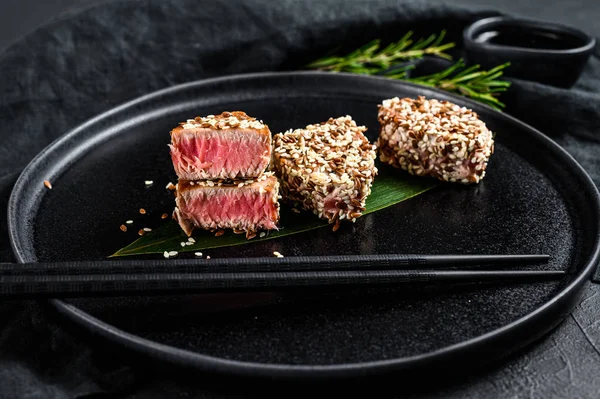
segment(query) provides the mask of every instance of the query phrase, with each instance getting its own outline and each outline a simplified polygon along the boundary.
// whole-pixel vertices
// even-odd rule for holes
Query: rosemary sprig
[[[317,69],[326,71],[355,73],[364,74],[374,74],[390,68],[395,62],[421,58],[426,55],[432,55],[451,60],[451,56],[443,52],[455,46],[455,43],[449,43],[441,44],[447,32],[443,31],[438,35],[432,35],[425,39],[419,39],[415,44],[411,37],[414,33],[409,30],[399,41],[391,43],[383,49],[380,49],[381,43],[378,38],[344,56],[327,56],[317,60],[307,65],[308,69]]]
[[[504,81],[497,79],[503,74],[503,70],[508,67],[510,63],[501,64],[489,70],[479,70],[480,66],[475,65],[462,69],[465,65],[464,61],[461,59],[443,71],[429,75],[411,78],[407,78],[405,73],[402,79],[418,84],[438,88],[463,95],[479,101],[488,105],[497,110],[501,110],[505,105],[497,97],[500,92],[504,92],[510,86],[510,82]],[[395,75],[385,75],[393,78]]]
[[[344,56],[326,56],[308,64],[306,68],[335,72],[343,72],[373,75],[382,75],[389,78],[403,80],[460,94],[479,101],[499,110],[506,106],[498,99],[499,93],[506,91],[511,83],[499,79],[510,64],[506,63],[495,67],[489,70],[481,70],[479,65],[465,67],[465,62],[461,59],[443,71],[425,76],[415,77],[409,77],[408,71],[415,67],[411,65],[396,65],[401,61],[413,60],[423,58],[426,54],[450,60],[453,58],[444,52],[456,45],[452,42],[442,44],[447,31],[443,31],[438,35],[432,35],[425,39],[419,39],[415,44],[411,38],[414,32],[410,31],[399,40],[380,50],[380,40],[374,40]]]

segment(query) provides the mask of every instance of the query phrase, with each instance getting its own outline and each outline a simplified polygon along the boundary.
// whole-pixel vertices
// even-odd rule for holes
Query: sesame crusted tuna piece
[[[381,161],[419,176],[429,176],[445,181],[467,184],[480,182],[485,175],[489,159],[494,151],[494,142],[492,133],[473,111],[447,101],[429,100],[420,95],[417,99],[395,97],[384,101],[378,107],[378,120],[380,124],[380,132],[377,144]]]
[[[324,122],[309,125],[302,129],[289,130],[273,136],[273,166],[282,184],[282,195],[286,200],[299,205],[302,209],[311,211],[334,226],[334,232],[339,227],[340,221],[345,219],[355,222],[365,209],[366,200],[371,191],[372,181],[378,173],[374,163],[376,157],[375,146],[371,144],[364,134],[366,127],[360,126],[349,116],[328,119]]]
[[[260,176],[268,166],[271,154],[271,133],[267,125],[241,111],[237,111],[189,119],[170,131],[171,140],[170,147],[172,163],[178,178],[186,180],[252,178]]]
[[[257,178],[234,181],[224,180],[179,181],[177,185],[174,213],[173,217],[189,237],[196,228],[213,231],[220,229],[233,229],[235,233],[246,233],[247,238],[253,238],[259,230],[278,230],[277,225],[279,221],[279,182],[272,172],[266,172]]]

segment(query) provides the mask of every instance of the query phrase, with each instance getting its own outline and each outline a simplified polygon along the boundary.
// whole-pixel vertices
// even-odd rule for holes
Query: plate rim
[[[570,299],[579,301],[585,287],[591,283],[591,277],[600,259],[600,217],[596,217],[596,241],[591,257],[575,278],[550,299],[534,310],[508,324],[473,338],[417,355],[372,361],[321,365],[298,365],[235,360],[198,353],[143,338],[115,327],[68,303],[58,299],[47,300],[49,304],[59,313],[86,330],[116,343],[150,356],[157,355],[164,360],[188,366],[229,374],[269,377],[306,377],[313,378],[350,377],[395,369],[407,369],[443,356],[451,356],[462,351],[472,349],[492,339],[502,339],[523,329],[532,321],[543,317],[554,310],[567,306]],[[10,195],[7,210],[9,238],[12,250],[18,263],[25,263],[27,255],[20,245],[18,238],[15,214],[17,208],[18,195],[25,185],[30,171],[58,146],[89,126],[136,105],[167,94],[199,86],[208,86],[225,82],[304,75],[318,77],[375,80],[435,93],[468,107],[487,109],[530,133],[570,162],[584,184],[593,195],[590,199],[596,209],[596,215],[600,215],[600,192],[587,172],[563,147],[537,129],[510,115],[498,111],[487,105],[453,93],[404,81],[392,80],[385,77],[303,70],[299,71],[241,73],[185,82],[147,93],[117,105],[84,121],[55,139],[31,159],[19,175]]]

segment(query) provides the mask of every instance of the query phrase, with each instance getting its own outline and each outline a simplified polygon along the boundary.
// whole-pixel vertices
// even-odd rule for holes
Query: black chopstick
[[[498,271],[464,270],[345,270],[339,271],[263,272],[199,273],[161,273],[70,275],[42,275],[0,276],[0,298],[54,298],[141,295],[153,295],[201,293],[283,290],[322,287],[388,286],[393,285],[423,283],[490,282],[510,282],[523,283],[533,281],[561,279],[567,274],[563,271],[543,270],[518,270]]]
[[[534,264],[548,262],[549,256],[544,254],[508,255],[440,255],[398,254],[379,254],[375,255],[300,256],[290,257],[225,258],[157,259],[130,260],[126,259],[111,259],[96,261],[84,261],[41,263],[27,263],[23,264],[7,263],[0,264],[0,275],[86,275],[99,273],[104,274],[183,273],[212,272],[228,273],[233,272],[271,272],[304,271],[367,270],[422,268],[436,268],[457,266],[462,267],[470,266]]]

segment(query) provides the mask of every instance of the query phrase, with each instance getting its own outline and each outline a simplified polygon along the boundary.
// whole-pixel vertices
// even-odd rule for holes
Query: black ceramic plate
[[[306,377],[357,376],[389,370],[420,370],[424,367],[454,367],[473,359],[482,362],[498,359],[536,339],[557,325],[577,303],[598,259],[600,205],[598,193],[584,170],[563,150],[539,132],[506,115],[466,99],[388,79],[310,72],[303,73],[257,74],[189,83],[151,94],[98,116],[73,130],[43,151],[25,170],[13,190],[8,216],[12,245],[19,262],[103,259],[136,238],[136,230],[123,234],[118,228],[127,218],[146,224],[174,206],[172,194],[163,188],[175,178],[168,153],[169,129],[189,117],[239,109],[266,121],[274,132],[350,113],[358,123],[368,126],[371,140],[377,136],[376,104],[389,97],[422,95],[451,100],[474,109],[496,134],[496,147],[484,181],[474,186],[445,185],[392,207],[364,217],[334,234],[327,228],[285,238],[205,252],[213,257],[270,255],[275,249],[286,255],[381,253],[451,253],[496,254],[542,253],[551,254],[550,268],[572,271],[563,281],[501,286],[455,286],[360,290],[342,293],[314,293],[304,296],[242,296],[232,299],[197,296],[51,301],[60,313],[99,336],[155,358],[205,370],[248,375]],[[231,304],[229,311],[212,312],[214,306],[223,307]],[[55,188],[47,190],[41,182],[50,180]],[[137,211],[142,206],[151,212],[143,217]],[[146,188],[143,180],[154,180],[154,186]]]

